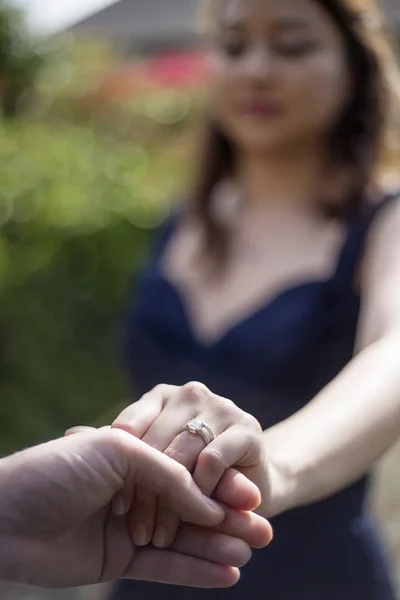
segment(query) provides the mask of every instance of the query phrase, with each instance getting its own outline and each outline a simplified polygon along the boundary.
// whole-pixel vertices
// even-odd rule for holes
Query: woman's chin
[[[236,140],[236,147],[242,152],[255,155],[260,154],[276,154],[282,151],[284,151],[285,147],[290,147],[290,144],[285,142],[282,136],[277,135],[269,136],[264,135],[264,136],[249,135]]]

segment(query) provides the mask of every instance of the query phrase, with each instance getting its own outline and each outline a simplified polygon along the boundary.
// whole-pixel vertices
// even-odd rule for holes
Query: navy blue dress
[[[137,397],[161,382],[180,385],[193,380],[203,382],[215,393],[231,399],[244,410],[253,414],[265,429],[292,415],[317,394],[352,359],[360,302],[354,284],[356,270],[368,230],[378,209],[371,206],[350,228],[333,276],[323,281],[311,281],[283,291],[252,315],[233,327],[215,343],[204,345],[196,341],[181,298],[160,271],[159,256],[174,227],[173,221],[166,227],[154,256],[144,273],[138,295],[130,312],[127,353],[129,367]],[[131,581],[120,582],[114,589],[113,600],[125,600],[145,597],[150,600],[243,600],[247,597],[256,600],[395,600],[382,546],[371,519],[364,510],[368,478],[362,479],[326,500],[287,512],[273,519],[274,540],[268,548],[255,552],[249,565],[243,569],[240,584],[228,590],[198,590]]]

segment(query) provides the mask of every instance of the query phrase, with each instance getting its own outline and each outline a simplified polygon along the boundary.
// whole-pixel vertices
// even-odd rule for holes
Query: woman
[[[225,0],[213,2],[213,85],[209,103],[208,134],[198,181],[184,208],[165,227],[141,283],[129,323],[128,362],[136,392],[143,395],[160,382],[184,387],[158,387],[115,422],[191,468],[198,485],[210,495],[224,469],[234,464],[256,482],[264,493],[260,513],[272,519],[275,535],[271,546],[255,556],[234,590],[207,592],[207,599],[252,597],[273,600],[393,600],[395,596],[378,534],[364,510],[369,468],[398,435],[400,424],[400,205],[383,194],[373,182],[390,132],[394,140],[400,87],[395,62],[383,38],[379,13],[369,0]],[[177,519],[138,488],[133,505],[133,539],[139,544],[167,545],[173,537]],[[114,591],[114,600],[142,595],[152,599],[186,597],[188,591],[124,582]],[[179,431],[195,415],[211,429],[189,425],[195,435]]]

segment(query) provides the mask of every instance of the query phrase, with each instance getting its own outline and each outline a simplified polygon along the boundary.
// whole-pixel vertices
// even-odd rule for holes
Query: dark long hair
[[[373,45],[368,43],[368,28],[375,25],[366,22],[366,15],[355,12],[341,0],[316,0],[328,12],[340,30],[345,44],[348,66],[352,79],[352,88],[350,98],[340,117],[335,124],[328,139],[328,152],[329,172],[319,205],[326,216],[342,219],[356,218],[363,209],[365,195],[378,161],[389,108],[387,84],[384,73],[384,60]],[[190,208],[203,226],[204,238],[203,255],[217,264],[222,265],[229,251],[229,233],[226,228],[215,216],[213,209],[213,189],[221,180],[234,174],[234,147],[225,134],[210,119],[206,124],[196,180],[191,196]],[[331,185],[339,179],[342,185]],[[376,35],[382,42],[382,34]]]

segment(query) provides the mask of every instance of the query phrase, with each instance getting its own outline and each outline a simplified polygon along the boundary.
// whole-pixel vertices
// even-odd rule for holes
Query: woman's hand
[[[244,510],[255,510],[262,500],[259,495],[252,498],[240,494],[242,475],[229,467],[235,466],[251,480],[259,481],[264,468],[264,450],[262,429],[256,419],[240,409],[231,401],[214,394],[204,385],[195,382],[179,387],[167,385],[159,385],[141,399],[124,410],[114,422],[112,427],[125,430],[185,466],[193,475],[194,480],[203,493],[209,496],[213,495],[226,504]],[[173,541],[179,526],[179,517],[168,508],[163,501],[148,490],[138,486],[134,490],[132,508],[132,529],[134,542],[138,545],[145,545],[152,541],[155,546],[161,548],[169,546]],[[207,445],[200,435],[179,430],[193,418],[203,421],[211,428],[216,438]],[[237,481],[237,493],[233,496],[229,482]]]

